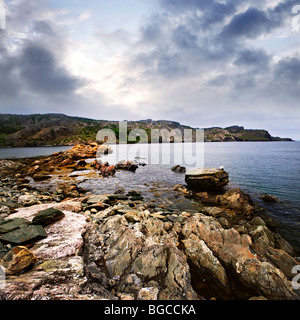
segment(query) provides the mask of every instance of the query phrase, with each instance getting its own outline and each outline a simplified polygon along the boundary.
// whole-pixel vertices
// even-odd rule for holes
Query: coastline
[[[2,299],[38,299],[47,295],[48,299],[100,299],[119,300],[152,299],[167,300],[240,299],[245,300],[258,298],[263,299],[299,299],[298,292],[291,287],[291,264],[297,265],[296,252],[277,232],[275,222],[263,217],[264,210],[240,189],[225,190],[218,194],[203,192],[195,192],[182,185],[173,186],[173,194],[184,201],[198,201],[202,209],[169,211],[147,199],[146,194],[138,190],[127,192],[118,189],[112,194],[93,194],[67,181],[53,191],[37,188],[28,177],[48,184],[54,171],[67,178],[71,172],[87,171],[87,178],[91,174],[102,176],[99,183],[104,179],[113,179],[114,171],[121,170],[126,175],[134,174],[133,164],[125,163],[122,168],[83,161],[95,157],[94,146],[82,147],[35,160],[27,159],[27,165],[7,162],[11,167],[1,179],[2,197],[10,211],[5,218],[10,220],[25,219],[30,223],[37,213],[49,208],[55,208],[63,212],[64,217],[45,226],[46,238],[31,242],[27,248],[39,261],[31,263],[23,272],[7,276],[5,289],[1,294]],[[2,246],[2,260],[11,248],[5,242]],[[199,287],[204,279],[206,284]]]

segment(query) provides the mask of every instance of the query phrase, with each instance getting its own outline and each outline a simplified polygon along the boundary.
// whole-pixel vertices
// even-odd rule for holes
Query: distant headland
[[[110,129],[114,131],[118,141],[119,135],[119,121],[97,120],[78,117],[73,117],[62,114],[40,114],[24,115],[0,114],[0,147],[32,147],[73,145],[81,143],[94,142],[96,139],[97,132],[102,129]],[[261,129],[246,129],[241,126],[232,126],[225,128],[216,127],[210,128],[205,128],[204,131],[205,142],[224,142],[247,141],[294,141],[289,138],[272,137],[268,131]],[[132,121],[128,121],[128,131],[135,129],[142,129],[147,132],[149,138],[152,129],[161,129],[174,130],[183,133],[185,129],[196,129],[189,126],[183,125],[177,122],[165,120],[149,120]]]

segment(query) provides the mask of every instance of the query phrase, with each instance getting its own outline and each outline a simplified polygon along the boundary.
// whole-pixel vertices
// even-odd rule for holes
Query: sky
[[[0,31],[0,113],[28,114],[37,113],[59,113],[96,119],[115,120],[140,120],[144,119],[171,120],[195,127],[223,127],[240,124],[246,128],[267,129],[273,136],[290,137],[300,141],[300,0],[218,0],[10,0],[0,0],[0,18],[4,8],[6,24]]]

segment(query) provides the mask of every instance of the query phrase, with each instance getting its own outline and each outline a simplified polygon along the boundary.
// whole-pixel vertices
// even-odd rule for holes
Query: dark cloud
[[[81,81],[70,75],[64,68],[59,66],[59,62],[55,57],[53,53],[46,48],[40,47],[38,44],[30,43],[25,45],[19,58],[20,65],[19,66],[20,74],[24,83],[36,92],[41,92],[49,94],[69,94],[75,91],[80,85]]]
[[[8,110],[10,106],[21,106],[31,108],[39,100],[41,104],[47,102],[57,103],[61,102],[66,103],[68,99],[72,104],[76,99],[76,90],[86,83],[83,80],[73,75],[61,64],[65,54],[66,48],[67,36],[66,32],[52,21],[41,20],[42,11],[43,7],[39,1],[32,1],[28,4],[23,1],[17,1],[9,12],[7,18],[7,29],[0,34],[0,72],[1,76],[0,80],[1,108]]]
[[[240,52],[237,55],[235,62],[234,62],[236,66],[247,67],[253,67],[261,70],[263,69],[265,70],[269,68],[271,61],[272,57],[263,50],[262,49],[258,50],[249,49],[245,49]]]
[[[262,11],[255,8],[250,8],[245,12],[241,13],[234,16],[229,24],[225,26],[221,34],[221,38],[232,38],[237,39],[241,37],[244,38],[255,38],[265,33],[270,32],[276,25],[277,27],[277,23],[269,19],[266,13]]]

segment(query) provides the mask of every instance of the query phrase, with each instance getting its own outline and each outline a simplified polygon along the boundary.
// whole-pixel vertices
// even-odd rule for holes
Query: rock
[[[175,184],[173,191],[178,191],[182,192],[186,195],[190,195],[191,192],[183,185],[179,184],[177,184],[176,186]]]
[[[137,171],[138,165],[132,161],[120,161],[115,167],[116,170],[127,170],[133,172]]]
[[[53,224],[49,225],[45,227],[48,237],[44,239],[37,241],[31,249],[32,252],[36,255],[38,259],[47,260],[54,259],[58,259],[63,257],[74,256],[78,255],[82,249],[83,243],[82,235],[85,233],[87,224],[86,219],[83,215],[78,214],[67,211],[64,211],[65,217]]]
[[[299,294],[293,290],[292,286],[283,272],[272,264],[266,261],[268,257],[261,258],[253,253],[253,245],[252,240],[248,234],[241,235],[234,229],[223,229],[219,223],[212,217],[207,217],[202,214],[198,214],[193,217],[189,218],[182,229],[183,241],[187,253],[192,261],[198,268],[197,270],[202,276],[204,271],[209,271],[205,277],[214,281],[216,291],[211,294],[216,297],[222,293],[220,298],[236,296],[240,298],[248,299],[255,295],[263,295],[268,299],[274,300],[281,299],[299,299]],[[262,235],[261,231],[256,231],[256,236],[253,238],[255,242],[257,237]],[[283,259],[276,259],[276,263],[283,262]],[[205,287],[204,293],[212,287]],[[199,246],[203,246],[197,250],[193,247]],[[264,228],[261,225],[256,228]],[[209,274],[214,276],[212,277],[208,278]],[[216,271],[219,265],[220,270]],[[283,269],[282,264],[279,268]],[[272,253],[273,257],[275,253],[276,251]],[[220,262],[221,266],[217,263]]]
[[[0,299],[7,300],[92,300],[113,299],[113,297],[104,291],[102,296],[101,294],[96,295],[82,292],[88,280],[84,276],[84,265],[82,257],[76,256],[54,260],[48,261],[40,265],[35,266],[29,271],[23,274],[16,276],[8,276],[6,280],[6,285],[4,290],[0,291]]]
[[[104,203],[94,203],[96,204],[89,205],[85,207],[85,210],[91,210],[95,209],[98,213],[98,211],[102,211],[109,207],[110,206]]]
[[[78,160],[77,166],[80,167],[85,167],[87,164],[88,163],[84,160],[80,160],[79,162]]]
[[[94,196],[90,196],[87,201],[87,204],[92,205],[100,203],[107,203],[109,202],[109,198],[105,195],[92,195]]]
[[[0,214],[6,215],[4,214],[9,215],[10,214],[10,210],[9,207],[5,206],[0,206]]]
[[[5,245],[0,242],[0,259],[2,259],[9,251],[9,250],[6,245]]]
[[[0,264],[6,269],[6,273],[7,275],[11,275],[18,274],[19,273],[33,264],[37,263],[37,259],[35,256],[30,250],[25,247],[18,246],[11,250],[4,258],[0,260]]]
[[[128,197],[126,195],[118,194],[110,194],[112,195],[107,195],[107,196],[109,200],[109,201],[113,201],[124,200],[122,201],[126,200],[124,201],[128,200]]]
[[[214,201],[220,206],[225,207],[229,209],[237,211],[246,215],[249,216],[253,215],[255,211],[252,200],[251,199],[249,195],[245,194],[242,190],[238,189],[234,189],[227,191],[225,194],[216,196]]]
[[[215,169],[211,168],[213,169],[195,169],[187,171],[185,177],[185,181],[188,185],[190,187],[194,189],[201,190],[212,190],[221,188],[225,186],[229,183],[228,174],[225,170]]]
[[[274,196],[266,194],[263,195],[259,198],[265,202],[270,203],[278,203],[280,202],[279,199]]]
[[[27,174],[29,175],[33,175],[37,172],[41,170],[40,166],[38,165],[36,165],[32,167],[28,170]]]
[[[116,291],[130,293],[142,297],[149,291],[142,288],[158,288],[154,291],[151,291],[157,299],[197,299],[197,296],[191,287],[189,269],[185,255],[177,248],[178,242],[178,238],[177,229],[173,228],[169,235],[164,229],[164,223],[158,219],[147,216],[140,221],[134,224],[128,223],[124,215],[116,215],[109,217],[97,226],[97,230],[93,232],[93,235],[87,234],[89,240],[94,238],[96,241],[94,250],[89,241],[89,257],[88,261],[94,261],[97,265],[104,261],[110,279],[115,279],[114,287]],[[150,281],[146,279],[155,279],[155,281]]]
[[[0,222],[3,218],[4,219],[10,214],[10,210],[9,207],[5,206],[0,206]]]
[[[69,197],[75,198],[80,196],[80,194],[78,188],[76,184],[61,184],[56,188],[56,192],[64,198]]]
[[[63,212],[57,209],[51,208],[45,210],[40,212],[33,218],[32,223],[34,225],[41,225],[44,227],[63,218],[65,216]]]
[[[4,242],[2,243],[7,243],[15,245],[22,245],[35,242],[36,241],[47,237],[47,235],[45,231],[42,226],[36,225],[31,225],[27,226],[23,226],[19,229],[6,233],[0,237],[0,241]]]
[[[202,212],[209,215],[214,217],[218,217],[225,212],[224,211],[224,210],[218,207],[206,207],[202,209]]]
[[[39,265],[34,265],[32,269],[23,274],[17,276],[7,276],[5,289],[0,292],[0,299],[9,300],[84,300],[115,299],[105,288],[95,294],[84,291],[88,281],[85,275],[83,257],[77,255],[81,253],[83,246],[83,240],[82,236],[86,231],[87,222],[84,216],[72,212],[64,211],[65,217],[54,224],[49,225],[45,228],[48,234],[48,238],[38,241],[31,247],[30,251],[40,260],[45,261]],[[47,205],[39,205],[34,207],[18,209],[21,210],[13,215],[25,216],[30,220],[32,220],[41,207],[46,209]]]
[[[31,177],[36,181],[41,181],[50,180],[52,177],[50,175],[42,174],[35,174]]]
[[[269,300],[267,299],[263,296],[260,296],[256,297],[252,297],[248,300],[251,301],[265,301]]]
[[[120,296],[120,300],[126,301],[135,300],[134,295],[132,294],[126,293],[122,293]]]
[[[128,222],[132,222],[133,223],[142,221],[141,220],[141,216],[140,218],[139,213],[132,211],[133,212],[128,212],[125,214],[124,215],[124,216]]]
[[[23,206],[31,206],[36,204],[37,202],[37,200],[35,196],[31,195],[23,195],[18,198],[18,203]]]
[[[1,223],[0,224],[0,234],[7,233],[15,230],[22,227],[24,225],[29,225],[30,223],[31,222],[23,218],[14,218],[16,219],[12,219],[6,220]]]
[[[292,272],[293,267],[297,266],[295,265],[300,265],[296,260],[284,251],[283,250],[275,249],[271,247],[268,247],[266,255],[270,262],[276,266],[278,268],[283,271],[283,272],[289,280],[291,280],[296,276]]]
[[[154,300],[158,300],[159,289],[158,288],[150,287],[148,288],[143,288],[139,291],[137,300],[148,300],[146,301]]]
[[[96,158],[98,149],[98,146],[84,145],[77,145],[75,146],[67,152],[67,154],[71,159],[76,161],[79,160],[87,159],[92,158]]]
[[[98,159],[101,155],[105,155],[112,154],[113,152],[113,150],[110,146],[106,145],[100,145],[102,146],[97,146],[97,157]]]
[[[175,166],[170,169],[174,172],[179,173],[184,173],[186,172],[186,168],[182,166],[178,165]]]
[[[111,165],[112,166],[106,165],[102,165],[99,169],[101,176],[104,177],[114,176],[116,171],[115,168],[115,166]]]

